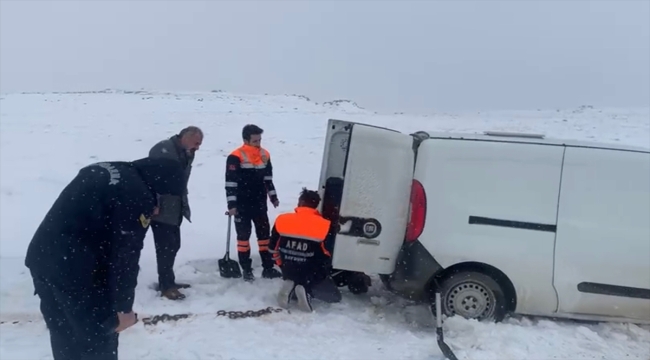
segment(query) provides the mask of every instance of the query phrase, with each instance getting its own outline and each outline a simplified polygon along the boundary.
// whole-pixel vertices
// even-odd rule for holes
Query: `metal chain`
[[[0,321],[0,325],[8,324],[10,323],[13,325],[21,324],[26,323],[32,323],[36,321],[32,320],[2,320],[4,321]]]
[[[284,311],[284,309],[280,308],[267,307],[267,308],[255,311],[254,310],[242,311],[232,311],[220,310],[216,312],[216,316],[226,316],[230,319],[253,318]],[[185,319],[194,315],[185,312],[184,314],[178,314],[174,315],[164,314],[143,318],[142,321],[145,326],[155,325],[160,322],[177,321],[181,319]]]
[[[253,318],[260,317],[269,314],[283,312],[290,313],[289,311],[281,308],[267,307],[267,308],[255,311],[254,310],[242,311],[232,311],[220,310],[216,312],[216,317],[223,316],[227,317],[230,319]],[[185,313],[172,315],[164,313],[165,314],[156,315],[143,318],[141,320],[145,326],[157,325],[160,322],[167,322],[171,321],[174,322],[183,319],[189,318],[196,315],[189,313]],[[10,324],[14,325],[37,322],[37,320],[27,319],[22,320],[4,320],[0,321],[0,324]]]

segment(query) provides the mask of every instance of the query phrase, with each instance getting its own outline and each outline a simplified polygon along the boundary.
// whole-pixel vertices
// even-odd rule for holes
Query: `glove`
[[[280,267],[282,266],[282,260],[281,260],[279,252],[277,252],[272,254],[272,259],[277,266]]]
[[[188,201],[187,195],[184,195],[182,198],[182,212],[184,217],[191,223],[191,210]]]

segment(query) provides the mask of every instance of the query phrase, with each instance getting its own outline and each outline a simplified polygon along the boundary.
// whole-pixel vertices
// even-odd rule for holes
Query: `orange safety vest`
[[[309,266],[310,259],[321,261],[332,256],[325,246],[325,241],[330,230],[330,221],[322,217],[316,209],[305,207],[296,207],[294,213],[287,213],[279,215],[276,219],[274,226],[275,231],[280,235],[279,241],[275,244],[273,251],[275,260],[278,265],[292,266],[293,265],[300,267]]]
[[[245,144],[240,147],[232,151],[230,155],[234,155],[240,159],[240,169],[265,169],[267,165],[270,158],[270,154],[267,150],[263,148],[259,148]]]

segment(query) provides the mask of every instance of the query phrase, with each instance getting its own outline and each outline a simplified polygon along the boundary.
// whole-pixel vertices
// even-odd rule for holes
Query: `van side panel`
[[[426,227],[419,240],[444,268],[463,262],[478,262],[490,265],[502,271],[513,283],[517,296],[517,312],[531,314],[550,314],[556,311],[557,298],[553,285],[553,262],[557,208],[564,148],[560,146],[548,146],[531,144],[445,139],[431,139],[423,142],[419,148],[415,176],[425,187],[427,196],[427,214]]]
[[[650,320],[650,153],[567,147],[561,188],[555,265],[555,284],[559,297],[559,311],[565,313],[576,313],[615,316],[646,320]]]

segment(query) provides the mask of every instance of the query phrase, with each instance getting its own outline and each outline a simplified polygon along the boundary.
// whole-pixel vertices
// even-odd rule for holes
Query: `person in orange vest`
[[[251,222],[255,226],[258,248],[263,265],[262,277],[269,279],[278,278],[282,275],[274,266],[274,262],[269,251],[270,225],[268,216],[267,195],[274,207],[278,206],[279,202],[273,181],[273,170],[269,151],[261,147],[263,129],[253,124],[248,124],[242,128],[242,136],[244,144],[230,153],[226,160],[225,185],[228,213],[234,217],[235,228],[237,236],[237,249],[239,262],[243,271],[243,277],[245,281],[253,281],[255,277],[252,270],[251,249],[249,240],[251,236],[252,228]]]
[[[278,216],[271,231],[270,250],[276,262],[282,270],[283,283],[278,293],[277,298],[279,305],[284,308],[288,308],[290,302],[295,299],[299,309],[308,312],[313,311],[311,299],[315,298],[329,303],[333,303],[341,301],[342,296],[335,282],[331,277],[331,261],[333,228],[330,221],[324,218],[317,209],[321,199],[319,193],[303,188],[299,198],[298,205],[293,213],[285,213]]]

